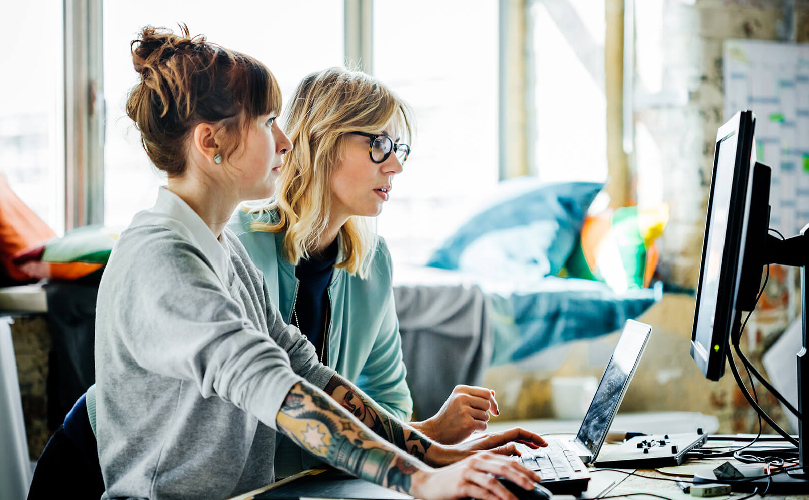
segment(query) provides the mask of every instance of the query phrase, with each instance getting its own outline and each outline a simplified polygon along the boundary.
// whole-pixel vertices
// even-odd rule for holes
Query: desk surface
[[[634,499],[638,493],[651,493],[673,500],[695,499],[689,494],[683,493],[676,481],[691,482],[693,472],[714,469],[728,458],[714,459],[690,460],[678,468],[644,469],[627,469],[619,470],[591,468],[591,480],[584,498],[599,498],[603,496]],[[652,433],[656,434],[693,431],[694,426],[703,426],[708,433],[715,433],[717,426],[715,417],[685,412],[669,412],[665,413],[636,415],[617,415],[611,431],[631,431]],[[497,431],[518,426],[537,432],[559,434],[575,434],[579,423],[570,421],[533,420],[531,421],[499,422],[491,425],[489,431]],[[767,494],[765,498],[777,500],[809,499],[809,487],[807,493],[798,495]],[[712,497],[718,500],[734,500],[747,496],[746,492]],[[272,485],[241,496],[232,500],[250,500],[254,495],[276,486]],[[306,480],[305,476],[313,472],[308,471],[275,484],[282,484],[292,480]],[[690,422],[690,427],[679,429],[677,422]],[[558,500],[573,499],[573,496],[557,496]],[[712,445],[716,446],[727,443],[711,441]],[[615,445],[606,444],[604,450]],[[750,499],[762,498],[757,494]]]

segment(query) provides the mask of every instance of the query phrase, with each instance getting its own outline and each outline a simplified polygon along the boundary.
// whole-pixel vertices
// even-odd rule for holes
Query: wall
[[[775,41],[784,16],[783,1],[769,0],[698,0],[691,4],[677,0],[659,0],[662,34],[659,40],[661,57],[659,61],[639,58],[636,65],[635,92],[636,148],[631,160],[639,205],[650,205],[663,201],[670,205],[670,221],[661,240],[661,258],[658,273],[665,282],[691,289],[695,288],[698,278],[704,220],[710,183],[716,130],[725,121],[723,113],[722,45],[725,39],[742,38]],[[809,2],[801,1],[795,7],[798,42],[809,41]],[[647,42],[639,32],[638,47]]]

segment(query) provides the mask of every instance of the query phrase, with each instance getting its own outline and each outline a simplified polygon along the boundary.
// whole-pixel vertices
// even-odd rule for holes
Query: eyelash
[[[276,119],[276,117],[271,117],[273,118],[268,119],[266,123],[267,126],[271,127],[275,121]]]

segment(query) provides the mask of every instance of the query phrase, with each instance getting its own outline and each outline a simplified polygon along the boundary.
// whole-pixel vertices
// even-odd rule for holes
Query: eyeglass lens
[[[393,147],[393,143],[390,137],[384,136],[379,136],[373,140],[371,151],[373,160],[379,162],[384,161],[390,153]]]
[[[372,157],[375,162],[382,162],[387,159],[394,147],[394,144],[391,138],[387,136],[380,136],[373,140],[371,151]],[[405,144],[397,144],[395,153],[398,160],[402,165],[406,160],[410,151],[409,146]]]

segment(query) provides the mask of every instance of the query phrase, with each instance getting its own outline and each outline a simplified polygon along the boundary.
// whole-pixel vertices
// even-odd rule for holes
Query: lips
[[[387,185],[388,186],[384,186],[374,189],[374,191],[385,201],[389,200],[389,194],[391,190],[391,186]]]

